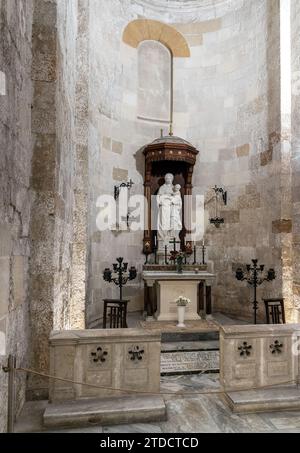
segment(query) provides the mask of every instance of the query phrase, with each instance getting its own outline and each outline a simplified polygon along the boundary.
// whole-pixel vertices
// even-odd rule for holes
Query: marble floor
[[[219,376],[216,374],[162,377],[161,392],[170,392],[174,395],[165,395],[168,415],[168,420],[164,422],[145,424],[140,424],[100,427],[94,427],[71,430],[58,431],[56,432],[93,433],[222,433],[300,433],[300,412],[280,412],[245,415],[238,415],[232,413],[219,394],[197,394],[197,392],[216,392],[219,388]],[[48,402],[35,402],[26,404],[16,426],[16,432],[42,432],[42,415]]]
[[[208,325],[212,327],[212,328],[216,328],[221,325],[229,325],[248,324],[247,322],[240,320],[228,317],[228,316],[221,313],[214,313],[212,317],[208,322]],[[128,313],[127,322],[129,328],[145,328],[147,325],[147,328],[154,328],[158,324],[155,322],[148,322],[146,325],[143,315],[143,313],[139,312]],[[102,320],[99,320],[98,324],[92,327],[94,328],[102,328]],[[175,329],[177,324],[176,321],[172,327],[172,323],[164,323],[167,325],[171,325],[171,331]],[[194,325],[199,329],[199,323]],[[204,322],[204,328],[208,326]]]

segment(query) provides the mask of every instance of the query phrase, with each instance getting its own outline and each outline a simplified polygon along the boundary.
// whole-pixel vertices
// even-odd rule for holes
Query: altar
[[[180,275],[176,271],[162,270],[152,271],[144,270],[142,277],[145,283],[145,309],[148,319],[155,319],[158,321],[177,321],[178,317],[176,299],[182,296],[186,297],[191,300],[191,304],[186,307],[185,320],[190,321],[204,319],[212,313],[211,287],[213,283],[215,276],[207,271],[192,271],[186,270]]]

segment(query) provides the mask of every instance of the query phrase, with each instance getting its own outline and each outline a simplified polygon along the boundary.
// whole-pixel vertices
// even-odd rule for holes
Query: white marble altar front
[[[205,292],[206,294],[206,288],[211,286],[215,276],[213,274],[206,272],[200,272],[186,271],[180,274],[174,271],[144,271],[142,276],[147,286],[156,288],[158,308],[155,317],[157,321],[177,321],[178,317],[177,308],[175,300],[181,296],[187,297],[191,300],[191,304],[186,307],[186,321],[200,320],[202,316],[198,313],[199,297],[199,285],[202,281],[204,284],[204,301],[206,301]],[[204,318],[206,313],[206,305],[204,308]]]

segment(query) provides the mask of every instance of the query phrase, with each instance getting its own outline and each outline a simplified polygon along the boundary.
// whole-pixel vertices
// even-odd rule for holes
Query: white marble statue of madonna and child
[[[158,241],[158,249],[163,251],[166,245],[170,248],[170,242],[173,240],[179,241],[179,235],[182,229],[182,205],[181,188],[180,184],[173,186],[174,176],[170,173],[165,176],[165,184],[161,186],[157,195],[158,215],[157,235]]]

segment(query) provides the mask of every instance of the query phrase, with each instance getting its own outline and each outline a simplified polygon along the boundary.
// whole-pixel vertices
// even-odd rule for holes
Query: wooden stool
[[[284,299],[263,299],[263,300],[265,304],[266,312],[267,324],[285,324],[286,322],[285,316]]]
[[[128,328],[127,323],[127,307],[129,300],[124,300],[104,299],[103,325],[103,328],[106,329],[107,325],[108,319],[111,320],[109,324],[111,329],[118,328]]]

